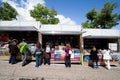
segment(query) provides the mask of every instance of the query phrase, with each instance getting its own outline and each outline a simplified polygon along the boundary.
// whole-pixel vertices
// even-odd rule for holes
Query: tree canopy
[[[16,17],[18,14],[16,10],[9,4],[7,2],[3,2],[0,6],[0,20],[11,20],[16,19]]]
[[[59,23],[59,19],[54,17],[58,14],[57,13],[54,9],[49,9],[46,7],[40,4],[37,4],[36,7],[35,5],[33,10],[30,10],[30,15],[38,21],[39,21],[43,24],[55,24]]]
[[[114,13],[113,14],[113,10],[117,7],[117,3],[113,2],[115,3],[108,2],[106,3],[105,3],[103,8],[99,11],[98,11],[94,8],[86,14],[86,16],[88,20],[89,21],[87,21],[83,23],[82,24],[83,27],[86,28],[99,28],[108,29],[113,27],[114,26],[118,25],[118,21],[120,21],[120,14]]]

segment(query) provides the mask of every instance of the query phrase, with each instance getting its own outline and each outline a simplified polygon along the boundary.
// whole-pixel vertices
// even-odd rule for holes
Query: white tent
[[[27,21],[23,22],[17,21],[0,21],[0,31],[38,31],[39,29],[40,23],[35,21]]]
[[[77,35],[75,34],[80,34],[81,32],[81,26],[79,25],[42,25],[40,31],[41,32],[43,33],[41,34],[67,34],[68,35],[73,34]]]
[[[83,37],[88,38],[119,38],[120,36],[120,30],[108,29],[83,29],[87,32],[83,34]]]

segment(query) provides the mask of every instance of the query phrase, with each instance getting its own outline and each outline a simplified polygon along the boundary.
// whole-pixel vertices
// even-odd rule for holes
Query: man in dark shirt
[[[18,47],[17,46],[15,41],[13,39],[11,42],[10,40],[9,47],[10,58],[9,63],[14,64],[16,63],[16,58],[17,54],[19,51]]]
[[[97,55],[98,51],[94,45],[90,53],[90,58],[92,62],[92,67],[94,68],[98,68],[98,56]],[[95,62],[96,64],[97,65],[94,64]]]

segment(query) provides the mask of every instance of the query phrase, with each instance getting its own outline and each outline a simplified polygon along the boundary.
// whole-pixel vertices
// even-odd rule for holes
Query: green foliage
[[[0,20],[11,20],[16,19],[16,17],[18,14],[16,10],[9,4],[7,2],[3,2],[1,6],[0,7]]]
[[[86,14],[87,20],[88,18],[91,22],[92,24],[94,19],[95,20],[97,16],[97,12],[95,8],[93,9]]]
[[[59,23],[59,19],[54,17],[58,14],[57,13],[53,8],[52,10],[47,8],[47,7],[44,6],[40,4],[37,4],[36,7],[35,5],[33,10],[30,10],[30,15],[38,21],[39,21],[43,24],[55,24]]]
[[[116,3],[106,2],[108,3],[105,3],[103,8],[99,11],[96,11],[95,8],[90,11],[86,14],[87,20],[88,18],[88,22],[86,23],[85,21],[82,25],[84,26],[82,27],[88,28],[101,28],[105,29],[108,28],[106,29],[111,28],[114,26],[119,24],[116,22],[120,21],[120,14],[114,13],[113,12],[113,11],[116,7]],[[89,24],[88,25],[88,26],[85,25]],[[90,26],[91,24],[91,27]]]
[[[94,28],[94,24],[92,24],[88,22],[83,22],[85,23],[82,23],[83,28]]]
[[[117,17],[117,14],[113,14],[112,12],[116,7],[116,3],[112,3],[109,2],[105,3],[104,7],[101,9],[100,14],[100,18],[102,19],[99,19],[99,22],[102,22],[100,24],[102,28],[112,28],[110,27],[115,26],[116,22],[114,19]]]

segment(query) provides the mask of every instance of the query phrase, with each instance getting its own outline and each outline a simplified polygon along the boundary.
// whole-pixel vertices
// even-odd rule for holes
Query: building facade
[[[17,38],[19,40],[23,39],[21,38],[26,38],[29,42],[33,42],[40,41],[44,46],[46,42],[50,42],[51,40],[55,45],[56,43],[60,45],[62,44],[64,45],[66,43],[72,43],[70,44],[74,47],[72,48],[78,48],[82,50],[91,49],[91,48],[93,45],[100,49],[105,48],[103,47],[108,47],[112,49],[116,52],[120,52],[120,30],[108,29],[84,29],[79,25],[43,25],[38,22],[34,21],[30,22],[26,22],[10,21],[1,21],[0,24],[0,33],[1,33],[0,37],[1,39],[3,35],[5,35],[9,38],[8,39],[4,41],[6,41],[11,38]]]

